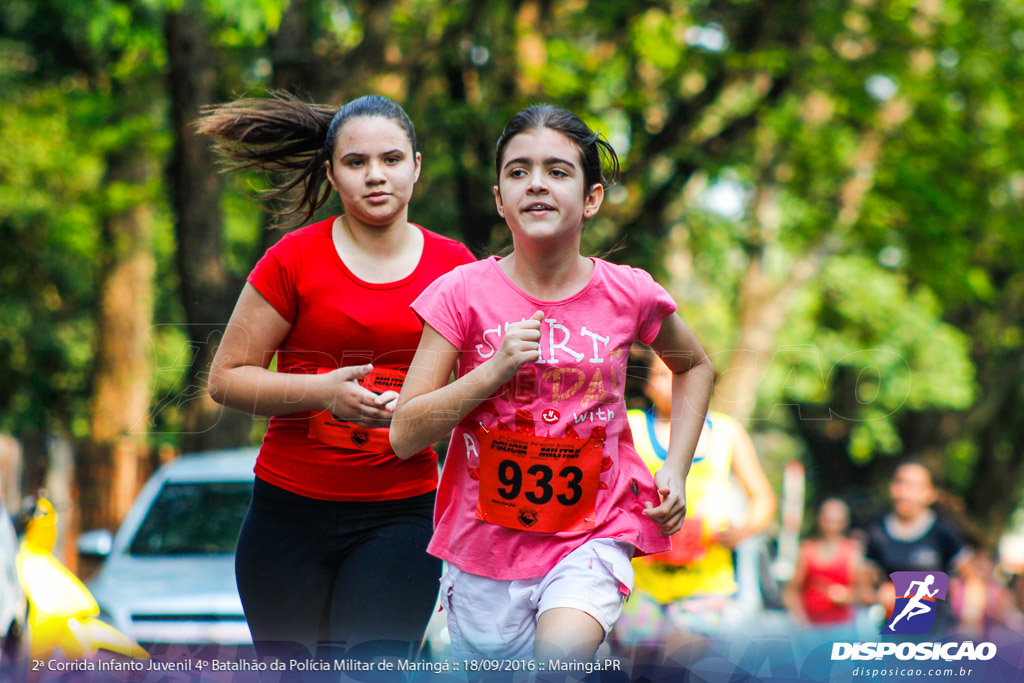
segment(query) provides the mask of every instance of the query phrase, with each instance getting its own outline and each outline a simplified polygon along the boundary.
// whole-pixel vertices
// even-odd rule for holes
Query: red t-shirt
[[[856,544],[852,539],[844,538],[840,542],[833,557],[827,559],[822,557],[818,543],[812,539],[803,543],[802,552],[806,561],[807,574],[802,590],[802,600],[809,621],[814,624],[832,624],[850,621],[854,616],[853,607],[848,603],[835,603],[829,595],[829,587],[835,584],[852,591],[854,581],[853,568],[853,560]]]
[[[407,371],[419,342],[423,327],[409,305],[432,281],[459,265],[476,260],[463,244],[421,228],[425,239],[419,264],[409,276],[391,283],[367,283],[357,278],[344,264],[332,241],[333,218],[291,232],[266,252],[247,279],[292,327],[277,352],[277,372],[316,373],[324,369],[372,362],[375,367]],[[272,416],[254,469],[259,479],[305,497],[338,501],[395,500],[428,493],[437,486],[437,456],[430,448],[403,462],[388,448],[344,449],[308,437],[310,412]]]

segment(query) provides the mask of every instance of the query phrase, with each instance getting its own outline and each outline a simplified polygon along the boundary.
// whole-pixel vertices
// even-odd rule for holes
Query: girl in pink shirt
[[[434,518],[435,530],[428,551],[450,563],[440,591],[455,654],[461,657],[569,658],[590,659],[618,617],[633,582],[631,556],[668,550],[668,537],[680,529],[686,510],[684,485],[707,408],[713,380],[711,364],[696,338],[677,315],[670,295],[644,271],[580,255],[583,224],[598,212],[605,193],[600,154],[605,151],[616,177],[619,163],[613,149],[574,114],[546,104],[520,111],[507,126],[497,145],[495,204],[511,230],[514,249],[511,255],[462,266],[433,282],[412,305],[424,323],[424,333],[401,394],[389,436],[398,457],[408,457],[454,430],[441,478]],[[673,371],[672,431],[666,464],[653,478],[633,448],[623,396],[628,350],[636,339],[653,347]]]

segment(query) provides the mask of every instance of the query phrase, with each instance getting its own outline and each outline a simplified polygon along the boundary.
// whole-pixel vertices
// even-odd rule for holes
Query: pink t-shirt
[[[428,551],[470,573],[507,581],[543,576],[575,548],[594,538],[618,539],[636,546],[639,555],[669,550],[669,537],[658,535],[658,527],[642,514],[647,502],[658,506],[659,498],[650,472],[634,449],[623,396],[629,348],[636,339],[648,345],[657,336],[663,320],[677,309],[673,299],[645,271],[594,259],[595,271],[584,289],[569,298],[553,302],[536,300],[516,286],[499,267],[497,256],[460,267],[434,281],[412,304],[415,313],[461,351],[457,371],[459,378],[495,354],[506,325],[529,318],[537,309],[546,313],[541,329],[541,360],[526,365],[454,429],[441,477],[435,511],[435,530]],[[495,429],[539,436],[593,438],[603,441],[603,447],[589,449],[592,458],[601,455],[599,480],[590,529],[541,533],[481,521],[478,510],[481,470],[481,438]],[[566,472],[528,475],[510,465],[498,475],[503,490],[532,493],[550,501],[556,492],[565,500],[576,500],[573,476]]]

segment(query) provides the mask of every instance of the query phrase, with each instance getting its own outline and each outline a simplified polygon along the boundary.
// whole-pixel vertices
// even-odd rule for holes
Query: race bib
[[[388,428],[366,428],[339,420],[326,410],[314,412],[310,416],[307,436],[311,438],[339,448],[375,452],[384,452],[391,451]],[[369,390],[379,394],[389,390],[400,391],[406,374],[402,371],[375,367],[367,376],[357,380],[359,384]],[[332,368],[320,368],[318,374],[334,371]]]
[[[476,519],[514,529],[548,533],[591,529],[595,527],[595,505],[599,484],[603,444],[593,439],[540,437],[491,428],[480,435],[481,444],[479,491]]]

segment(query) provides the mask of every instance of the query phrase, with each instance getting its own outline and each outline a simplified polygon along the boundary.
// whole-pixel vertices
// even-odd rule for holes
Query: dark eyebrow
[[[567,160],[555,157],[549,157],[542,162],[546,166],[550,166],[559,164],[566,165],[574,169],[576,168],[576,164]],[[508,161],[503,167],[503,170],[514,164],[519,164],[532,165],[532,160],[525,157],[520,157]]]
[[[342,157],[342,161],[350,159],[350,158],[359,159],[367,158],[369,155],[357,152],[350,152]],[[381,156],[385,156],[404,155],[405,153],[400,149],[396,149],[398,148],[382,153]]]

